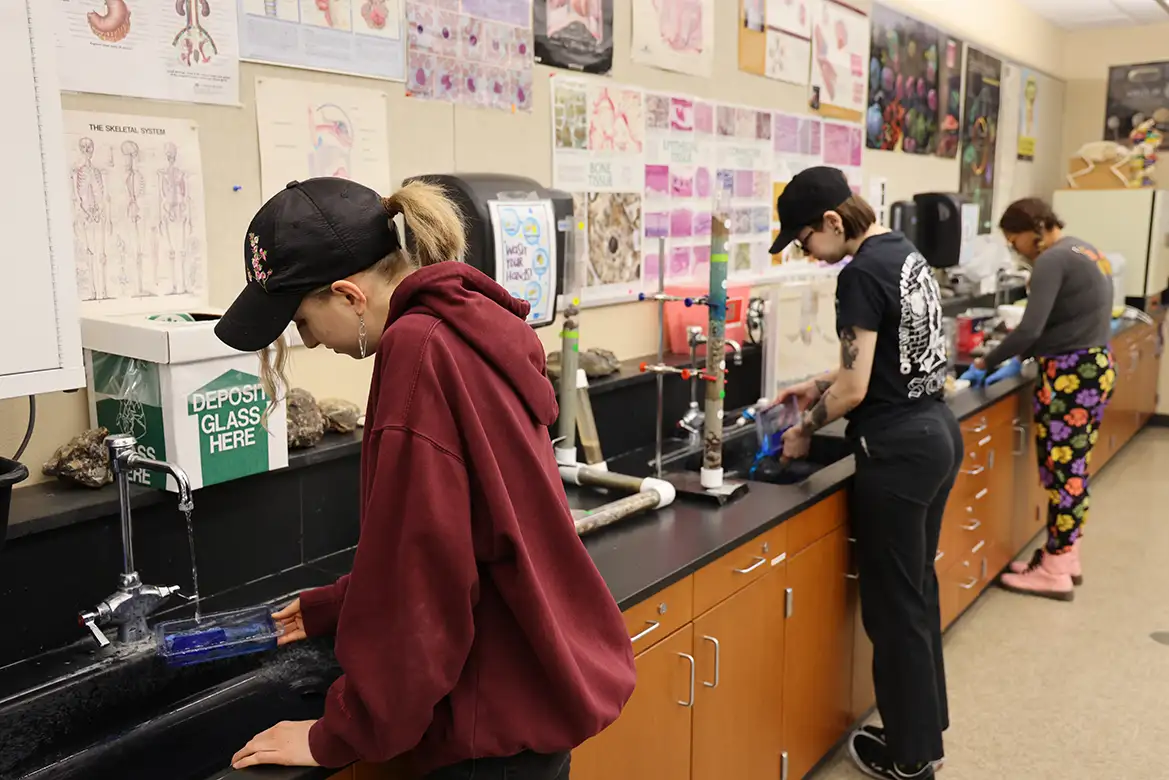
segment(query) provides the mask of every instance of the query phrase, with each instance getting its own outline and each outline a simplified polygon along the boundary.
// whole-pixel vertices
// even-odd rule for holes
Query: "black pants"
[[[873,669],[874,686],[892,760],[906,765],[943,758],[942,733],[949,725],[941,630],[938,582],[934,566],[946,501],[954,484],[963,456],[962,436],[955,417],[940,402],[888,425],[870,426],[863,436],[853,437],[856,454],[856,474],[851,499],[851,515],[856,546],[863,623],[874,648]]]
[[[569,780],[570,766],[570,753],[564,753],[548,755],[527,752],[509,757],[472,759],[434,771],[426,776],[425,780]]]

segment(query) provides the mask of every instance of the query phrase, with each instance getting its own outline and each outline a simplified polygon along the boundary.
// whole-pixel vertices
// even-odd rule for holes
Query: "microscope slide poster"
[[[138,2],[122,0],[107,0],[103,3],[86,0],[52,0],[56,10],[58,70],[61,90],[162,100],[239,106],[239,62],[236,0],[177,0],[173,2]]]
[[[320,0],[313,2],[290,0],[217,0],[221,4],[234,1],[238,8],[241,59],[291,67],[349,74],[402,82],[405,75],[404,0]]]
[[[63,114],[66,159],[72,205],[74,244],[78,292],[87,312],[109,314],[184,310],[206,303],[207,286],[207,252],[203,177],[197,124],[187,119],[116,115],[66,110]]]
[[[535,61],[543,65],[594,74],[606,74],[611,70],[613,59],[613,0],[535,0],[533,7],[533,29]]]
[[[265,77],[258,77],[255,82],[256,108],[260,154],[262,196],[265,200],[275,195],[291,181],[319,177],[335,177],[357,181],[383,194],[392,191],[389,156],[390,140],[387,126],[388,96],[380,90]]]
[[[636,63],[661,69],[708,78],[713,74],[715,22],[715,0],[632,0],[632,29],[631,58]],[[718,0],[721,5],[735,0]]]
[[[533,57],[532,0],[406,0],[407,38],[406,90],[411,97],[450,102],[467,106],[501,110],[530,112],[532,107]]]
[[[557,284],[556,224],[550,201],[505,201],[491,200],[488,205],[494,232],[496,281],[514,297],[528,302],[532,306],[526,321],[534,326],[550,323],[555,317],[554,303]]]
[[[970,46],[967,54],[966,73],[966,96],[963,123],[959,191],[970,197],[971,202],[978,204],[980,215],[978,233],[983,234],[991,232],[1001,82],[1003,66],[1001,61]],[[1012,115],[1008,121],[1016,121]]]

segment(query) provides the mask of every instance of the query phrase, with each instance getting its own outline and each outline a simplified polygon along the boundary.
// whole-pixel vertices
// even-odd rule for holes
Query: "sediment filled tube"
[[[657,509],[672,503],[676,495],[676,491],[673,485],[667,481],[654,478],[638,478],[580,465],[561,465],[559,469],[563,480],[568,483],[576,485],[610,489],[628,493],[654,493],[658,496]]]
[[[559,400],[558,442],[555,447],[558,464],[572,464],[577,462],[576,442],[579,353],[579,331],[580,297],[583,284],[583,263],[576,262],[575,249],[578,241],[583,241],[584,222],[574,219],[569,230],[565,230],[565,282],[563,298],[565,305],[561,335],[561,371],[559,383]]]
[[[583,536],[636,514],[656,509],[662,500],[656,491],[651,490],[624,497],[601,507],[575,519],[576,530],[579,536]]]

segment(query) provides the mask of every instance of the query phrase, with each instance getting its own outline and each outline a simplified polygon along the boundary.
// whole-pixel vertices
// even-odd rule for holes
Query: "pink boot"
[[[1082,566],[1080,555],[1080,538],[1073,543],[1072,550],[1059,557],[1069,558],[1070,574],[1074,585],[1079,586],[1083,584]],[[1022,574],[1039,565],[1046,553],[1046,549],[1041,547],[1035,550],[1030,562],[1016,561],[1010,562],[1009,571],[1015,574]]]
[[[1000,576],[1000,586],[1009,591],[1063,601],[1072,601],[1075,595],[1072,574],[1073,566],[1079,565],[1074,558],[1075,553],[1070,551],[1061,555],[1043,554],[1038,562],[1021,573],[1006,572]]]

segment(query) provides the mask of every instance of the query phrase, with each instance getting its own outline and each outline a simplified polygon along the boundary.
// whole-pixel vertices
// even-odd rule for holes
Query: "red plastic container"
[[[682,302],[665,303],[664,314],[668,351],[675,354],[688,354],[689,348],[686,330],[692,326],[700,326],[705,334],[708,328],[709,314],[707,306],[696,303],[689,307]],[[727,311],[726,338],[743,343],[746,335],[746,321],[750,300],[750,285],[732,285],[727,288]],[[666,294],[697,299],[708,294],[708,287],[694,285],[675,285],[666,287]],[[698,348],[698,355],[705,355],[704,345]]]

